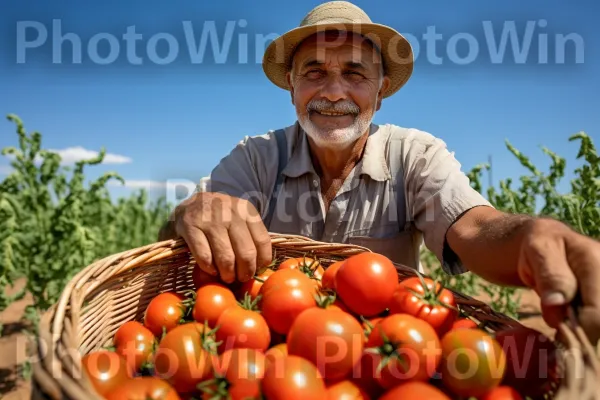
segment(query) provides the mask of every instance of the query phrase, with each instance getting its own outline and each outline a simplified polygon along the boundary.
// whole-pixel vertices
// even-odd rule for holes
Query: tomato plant
[[[188,393],[194,391],[197,384],[209,379],[213,378],[213,366],[215,351],[214,332],[205,325],[194,322],[190,322],[178,326],[169,331],[162,339],[154,356],[154,375],[166,380],[180,393]]]
[[[408,314],[426,321],[433,326],[440,337],[444,335],[451,327],[458,315],[458,311],[454,297],[451,291],[442,287],[439,283],[435,282],[430,278],[418,276],[419,277],[410,277],[400,281],[389,304],[389,308],[390,314],[403,313]]]
[[[98,350],[82,356],[81,363],[82,367],[93,386],[102,397],[112,390],[120,386],[134,376],[134,372],[123,357],[115,352],[104,350]]]
[[[139,372],[144,363],[148,362],[156,344],[156,339],[153,333],[147,328],[139,322],[135,321],[127,321],[116,330],[113,340],[113,344],[117,353],[124,357],[132,370]]]
[[[503,378],[506,365],[506,357],[499,343],[485,331],[478,329],[460,329],[452,330],[445,334],[441,341],[442,351],[442,359],[440,367],[441,378],[445,387],[458,396],[471,396],[478,397],[499,385]]]
[[[369,337],[366,347],[375,351],[381,358],[381,374],[375,378],[385,390],[410,380],[427,381],[434,375],[440,362],[441,356],[440,339],[431,325],[424,321],[407,314],[394,314],[384,318],[374,328]]]
[[[180,400],[180,397],[176,390],[164,380],[150,376],[145,376],[141,377],[137,377],[124,382],[106,394],[105,398],[107,400]]]
[[[374,316],[382,312],[388,307],[398,283],[398,274],[393,264],[387,257],[376,253],[365,252],[350,257],[340,266],[335,276],[335,286],[339,297],[353,313],[367,317]]]
[[[159,294],[150,301],[145,312],[144,319],[144,325],[157,337],[161,337],[164,328],[167,332],[179,325],[186,313],[186,307],[184,303],[186,299],[183,295],[173,292],[165,292]]]
[[[215,326],[219,318],[224,311],[229,308],[238,306],[237,300],[233,292],[227,287],[221,284],[209,283],[199,288],[196,292],[195,302],[192,311],[192,315],[195,321],[202,323],[206,321],[209,326]]]
[[[289,355],[281,358],[277,363],[267,363],[264,376],[261,382],[261,390],[266,399],[273,400],[302,400],[306,399],[317,400],[327,400],[327,391],[325,383],[316,366],[309,361],[299,356]]]
[[[364,344],[364,334],[360,323],[349,314],[333,309],[324,309],[317,306],[306,310],[299,315],[292,324],[287,337],[287,349],[289,354],[305,358],[317,366],[322,376],[327,380],[341,380],[351,373],[353,367],[360,359]]]
[[[394,387],[383,394],[379,399],[384,400],[410,399],[437,400],[451,400],[451,398],[439,389],[429,383],[418,381],[410,382]]]
[[[258,350],[262,352],[267,350],[271,341],[270,329],[264,317],[255,310],[255,302],[250,301],[248,295],[245,302],[240,305],[230,308],[224,311],[219,318],[216,324],[216,341],[220,343],[217,351],[222,352],[234,348],[249,348]]]

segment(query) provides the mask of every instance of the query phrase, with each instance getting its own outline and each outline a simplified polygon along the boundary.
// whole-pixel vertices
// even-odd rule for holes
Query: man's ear
[[[390,85],[390,80],[388,76],[384,76],[381,87],[377,95],[377,105],[376,110],[378,111],[380,110],[383,98],[383,94],[386,92]]]
[[[291,72],[288,71],[286,74],[286,78],[288,85],[291,98],[291,101],[294,106],[294,90],[291,79]]]

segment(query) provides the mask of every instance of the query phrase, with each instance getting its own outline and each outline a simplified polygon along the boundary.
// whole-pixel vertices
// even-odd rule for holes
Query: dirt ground
[[[30,398],[30,383],[21,377],[22,365],[27,359],[26,351],[27,337],[21,331],[24,327],[20,322],[20,318],[26,306],[32,301],[27,297],[21,301],[13,304],[0,314],[0,321],[4,326],[3,335],[0,339],[0,400],[22,400]],[[522,292],[521,310],[528,313],[537,313],[539,309],[539,298],[534,292]],[[520,320],[524,325],[536,329],[553,338],[555,332],[546,325],[541,317],[535,316]],[[22,281],[17,283],[13,291],[17,291],[23,285]]]

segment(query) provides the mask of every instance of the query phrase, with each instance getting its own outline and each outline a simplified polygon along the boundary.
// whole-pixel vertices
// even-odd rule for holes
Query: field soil
[[[26,306],[31,303],[31,297],[26,297],[22,300],[14,303],[0,314],[0,321],[4,326],[3,335],[0,339],[0,400],[24,400],[30,398],[30,382],[22,378],[22,367],[27,358],[27,349],[28,337],[21,332],[25,327],[20,320]],[[522,291],[520,311],[528,314],[539,314],[540,307],[539,297],[531,291]],[[554,337],[555,331],[546,325],[540,315],[534,315],[520,320],[522,324],[544,333],[550,337]],[[19,281],[10,292],[14,293],[23,286],[24,281]],[[480,300],[485,301],[485,297],[479,297]]]

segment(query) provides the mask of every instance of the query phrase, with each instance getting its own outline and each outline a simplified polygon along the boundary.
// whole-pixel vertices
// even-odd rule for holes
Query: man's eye
[[[313,69],[315,70],[309,70],[306,74],[306,76],[311,77],[318,77],[322,75],[322,71],[317,69]]]

